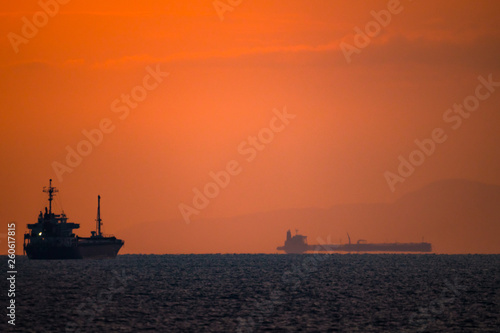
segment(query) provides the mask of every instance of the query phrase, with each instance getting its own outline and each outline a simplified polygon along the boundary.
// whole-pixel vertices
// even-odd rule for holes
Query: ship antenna
[[[55,194],[53,194],[58,192],[58,189],[57,189],[51,185],[52,179],[49,179],[49,186],[48,188],[46,187],[43,188],[43,192],[45,192],[49,194],[49,214],[51,214],[51,203]]]
[[[96,227],[97,235],[100,236],[101,236],[101,231],[102,219],[100,217],[100,195],[98,195],[98,207],[97,212]]]

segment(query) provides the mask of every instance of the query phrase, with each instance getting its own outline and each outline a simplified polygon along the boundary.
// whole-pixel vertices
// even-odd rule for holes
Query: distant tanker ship
[[[277,250],[284,251],[288,254],[301,254],[308,251],[333,252],[431,252],[432,248],[431,244],[426,242],[414,243],[368,243],[364,240],[360,240],[352,245],[348,234],[349,244],[327,244],[309,245],[307,242],[307,236],[297,234],[292,237],[290,230],[288,230],[284,246],[277,247]]]
[[[45,207],[45,213],[40,212],[37,223],[27,225],[30,232],[24,235],[24,250],[29,259],[76,259],[99,258],[115,258],[118,252],[123,245],[124,241],[113,236],[106,236],[102,235],[101,230],[102,221],[100,217],[100,196],[98,196],[98,203],[96,225],[96,231],[92,231],[90,237],[81,237],[77,236],[73,233],[73,229],[78,229],[81,225],[69,222],[65,214],[53,214],[51,202],[57,190],[51,183],[50,179],[49,188],[44,188],[44,192],[48,193],[49,199],[49,208]]]

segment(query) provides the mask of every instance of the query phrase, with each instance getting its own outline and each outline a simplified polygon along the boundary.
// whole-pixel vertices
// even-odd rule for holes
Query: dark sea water
[[[246,332],[273,331],[280,332],[299,331],[322,332],[500,332],[500,255],[407,255],[403,254],[253,255],[123,255],[114,260],[31,261],[23,257],[17,257],[16,306],[16,326],[7,325],[6,308],[7,279],[2,279],[2,297],[3,319],[0,325],[0,331],[33,332]]]

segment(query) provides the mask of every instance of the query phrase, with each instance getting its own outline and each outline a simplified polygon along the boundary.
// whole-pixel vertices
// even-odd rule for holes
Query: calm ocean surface
[[[406,255],[402,254],[258,255],[123,255],[114,260],[31,261],[23,257],[17,257],[16,314],[16,326],[7,325],[6,308],[7,279],[2,279],[2,296],[3,319],[0,325],[0,331],[31,332],[255,332],[263,331],[360,332],[500,332],[500,255]]]

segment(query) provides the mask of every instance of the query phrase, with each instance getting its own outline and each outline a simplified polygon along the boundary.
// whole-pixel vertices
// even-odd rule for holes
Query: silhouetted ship
[[[105,237],[101,232],[102,221],[100,217],[100,196],[98,196],[98,204],[96,224],[96,231],[92,231],[90,237],[81,237],[77,236],[73,233],[73,229],[77,229],[81,226],[76,223],[71,223],[63,212],[59,215],[52,213],[51,204],[55,193],[59,191],[51,185],[52,180],[50,180],[49,187],[44,187],[44,192],[48,193],[49,199],[49,209],[45,208],[45,213],[40,212],[37,223],[26,225],[30,231],[24,235],[24,251],[30,259],[72,259],[103,258],[115,258],[124,243],[125,242],[111,235]]]
[[[334,252],[431,252],[432,248],[431,244],[426,242],[416,243],[368,243],[364,240],[358,240],[356,244],[351,244],[350,238],[348,234],[349,244],[327,244],[309,245],[307,242],[307,236],[297,234],[292,237],[290,230],[288,230],[284,246],[277,247],[277,250],[284,251],[289,254],[301,254],[307,251]]]

